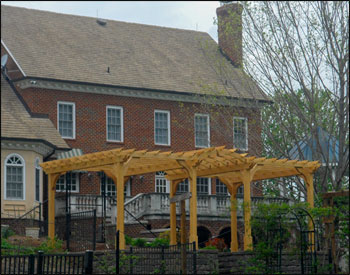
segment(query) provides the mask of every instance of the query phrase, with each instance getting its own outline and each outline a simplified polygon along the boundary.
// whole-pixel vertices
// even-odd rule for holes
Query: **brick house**
[[[233,34],[225,33],[224,25],[231,22],[226,18],[230,9],[240,17],[242,10],[238,4],[228,4],[217,9],[219,20],[219,45],[206,33],[201,32],[114,21],[6,6],[2,6],[1,32],[2,30],[1,55],[6,53],[10,56],[7,68],[8,76],[31,111],[47,115],[70,148],[81,149],[85,154],[119,147],[167,151],[181,151],[213,146],[225,145],[229,148],[236,148],[243,153],[260,155],[262,149],[260,108],[270,101],[242,70],[242,34],[240,30]],[[125,194],[129,199],[126,206],[150,229],[155,230],[165,228],[169,225],[168,212],[164,211],[162,201],[167,198],[168,184],[161,172],[130,179],[125,186]],[[205,211],[198,210],[199,237],[200,241],[222,233],[229,225],[229,218],[218,212],[219,206],[225,211],[227,190],[224,185],[215,179],[201,178],[197,184],[198,191],[202,197],[198,204]],[[71,189],[72,212],[99,204],[103,192],[113,196],[116,190],[113,182],[104,175],[97,173],[82,173],[78,171],[59,180],[56,187],[57,214],[61,213],[60,195],[69,181]],[[131,236],[139,236],[144,229],[131,219],[126,229]],[[151,194],[152,211],[145,211],[145,194]],[[260,196],[262,191],[253,183],[252,196]],[[189,190],[185,181],[179,188],[178,192]],[[234,29],[241,30],[241,23],[233,23]],[[115,216],[109,212],[112,225]],[[215,104],[207,99],[215,98]],[[56,152],[51,158],[59,157]],[[110,199],[109,204],[115,203]]]

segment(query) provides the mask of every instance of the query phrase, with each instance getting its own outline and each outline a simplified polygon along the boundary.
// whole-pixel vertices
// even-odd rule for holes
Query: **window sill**
[[[170,148],[171,146],[171,144],[154,144],[155,146],[168,147]]]
[[[74,138],[70,137],[62,137],[61,135],[62,139],[72,140],[76,140],[75,136]]]
[[[109,143],[112,144],[122,144],[123,146],[124,142],[125,141],[120,141],[106,140],[106,143],[109,144]]]
[[[25,199],[15,198],[4,198],[4,200],[13,201],[23,201],[24,203]]]
[[[64,193],[67,191],[65,190],[56,190],[57,193]],[[67,192],[74,193],[79,193],[79,191],[69,191]]]

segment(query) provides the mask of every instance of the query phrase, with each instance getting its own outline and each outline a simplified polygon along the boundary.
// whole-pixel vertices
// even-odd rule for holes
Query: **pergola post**
[[[225,184],[230,194],[230,200],[231,204],[230,208],[231,220],[231,239],[230,248],[231,252],[237,252],[238,250],[237,228],[237,190],[239,185],[238,184],[234,184],[234,185],[230,184],[228,180],[222,177],[219,177],[219,180]]]
[[[307,191],[307,203],[308,203],[310,208],[314,208],[314,191],[313,178],[313,174],[309,172],[304,170],[302,176],[303,180],[304,179]],[[308,224],[309,231],[310,231],[314,230],[313,225],[311,219],[309,219]],[[315,244],[315,236],[313,233],[309,233],[312,235],[310,237],[312,241],[312,244]]]
[[[123,163],[119,161],[116,165],[116,169],[117,189],[117,226],[116,230],[119,231],[120,239],[119,248],[123,250],[124,248],[125,250],[125,244],[124,223],[124,174]]]
[[[177,244],[176,231],[176,202],[172,202],[174,203],[170,203],[170,245],[175,245]],[[176,192],[176,184],[174,181],[170,181],[170,199],[174,197]]]
[[[54,240],[55,232],[55,200],[56,184],[58,177],[59,179],[60,174],[50,174],[52,173],[48,174],[48,236],[52,241]]]
[[[252,249],[251,222],[250,224],[251,216],[251,192],[250,187],[252,176],[250,171],[248,170],[244,170],[241,172],[241,176],[242,182],[244,186],[244,251],[249,250],[247,249]]]
[[[189,239],[190,243],[195,242],[196,242],[196,247],[198,250],[198,246],[197,225],[197,173],[195,169],[196,168],[190,167],[189,171],[190,177],[190,185],[191,195],[192,195],[190,199],[190,237]]]
[[[237,252],[238,250],[237,230],[237,191],[238,185],[236,185],[232,187],[231,196],[231,221],[231,242],[230,246],[231,252]]]
[[[108,177],[112,178],[116,187],[117,196],[116,197],[117,201],[116,205],[117,211],[117,216],[116,231],[119,231],[119,249],[125,249],[125,245],[124,222],[124,172],[125,168],[123,162],[117,161],[111,170],[104,170]]]

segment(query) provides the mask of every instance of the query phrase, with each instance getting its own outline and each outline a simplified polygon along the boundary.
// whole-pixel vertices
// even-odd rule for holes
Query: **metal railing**
[[[41,250],[37,254],[25,255],[1,255],[1,266],[0,268],[1,274],[64,274],[93,274],[93,251],[86,251],[85,253],[63,254],[44,254]]]

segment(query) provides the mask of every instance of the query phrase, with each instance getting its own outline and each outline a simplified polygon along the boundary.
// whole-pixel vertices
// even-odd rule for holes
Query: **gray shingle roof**
[[[10,138],[29,139],[44,140],[59,148],[70,148],[62,138],[52,122],[47,118],[34,118],[30,115],[9,84],[1,74],[1,138]]]
[[[240,98],[253,98],[263,100],[267,99],[253,82],[240,69],[234,68],[231,64],[220,52],[217,44],[207,33],[194,31],[115,21],[108,20],[105,26],[98,25],[95,18],[56,13],[1,5],[1,33],[2,39],[26,74],[28,76],[120,86],[132,87],[180,92],[201,93],[210,86],[222,91],[222,95],[227,95]],[[106,72],[109,66],[110,73]]]

